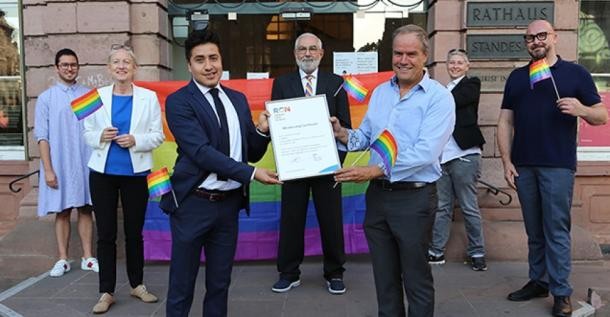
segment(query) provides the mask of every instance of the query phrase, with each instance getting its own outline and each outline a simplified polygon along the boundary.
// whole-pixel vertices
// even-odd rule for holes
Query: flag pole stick
[[[362,152],[351,165],[350,167],[352,167],[363,157],[365,153],[369,150],[370,146],[368,147],[362,151]]]
[[[333,97],[336,97],[339,92],[343,87],[343,83],[345,82],[343,79],[343,81],[339,86],[335,93],[334,92]]]
[[[367,147],[367,148],[362,151],[362,152],[350,166],[351,167],[355,166],[356,163],[363,157],[365,153],[369,150],[370,146]],[[333,184],[333,189],[337,186],[339,182],[335,182],[334,186]]]
[[[173,196],[174,201],[176,208],[180,208],[179,207],[175,193],[173,189],[171,189],[171,192]]]
[[[561,99],[560,94],[559,96],[558,90],[556,86],[556,84],[554,80],[554,78],[551,73],[551,77],[554,89],[556,93],[557,99]]]

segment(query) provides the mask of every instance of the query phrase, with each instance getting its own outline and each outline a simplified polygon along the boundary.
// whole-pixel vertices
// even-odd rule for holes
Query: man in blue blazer
[[[203,247],[206,260],[206,292],[203,304],[203,317],[227,316],[227,303],[233,260],[236,248],[238,231],[238,214],[241,209],[248,209],[248,187],[253,178],[265,184],[280,184],[276,174],[263,168],[254,168],[246,163],[261,160],[269,143],[267,113],[260,113],[258,127],[254,126],[246,97],[241,93],[218,84],[223,70],[218,36],[211,32],[194,30],[184,43],[188,69],[194,79],[189,84],[169,96],[166,102],[166,119],[178,146],[178,155],[171,180],[175,195],[170,194],[163,196],[160,205],[162,209],[169,213],[172,238],[172,249],[166,312],[167,317],[188,316],[193,298],[193,293]]]
[[[341,185],[336,186],[332,175],[286,181],[282,188],[280,231],[277,264],[280,277],[272,287],[272,291],[282,293],[300,285],[300,272],[299,267],[304,257],[304,235],[308,201],[311,193],[315,207],[322,242],[324,274],[328,291],[332,294],[343,294],[346,290],[343,280],[345,258],[342,213]],[[337,117],[343,127],[352,128],[346,91],[339,89],[343,83],[343,79],[337,75],[319,70],[319,65],[324,53],[321,40],[312,33],[303,33],[296,39],[294,51],[295,59],[299,69],[274,79],[272,91],[273,100],[325,94],[330,116]],[[339,151],[339,157],[342,164],[347,153]]]

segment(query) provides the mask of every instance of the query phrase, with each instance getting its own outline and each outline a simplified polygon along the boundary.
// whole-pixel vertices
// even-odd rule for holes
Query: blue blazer
[[[242,162],[237,162],[219,151],[220,129],[217,118],[212,107],[192,80],[188,84],[167,97],[165,111],[167,122],[178,146],[177,150],[178,154],[171,179],[172,186],[179,204],[195,189],[196,189],[211,172],[235,180],[243,185],[242,207],[249,211],[248,196],[248,190],[254,168],[246,162],[255,162],[261,159],[266,151],[270,139],[257,133],[253,123],[250,109],[245,95],[222,85],[222,88],[231,101],[237,113],[239,119],[242,141]],[[161,198],[160,207],[168,213],[174,212],[176,208],[172,194],[168,193]]]

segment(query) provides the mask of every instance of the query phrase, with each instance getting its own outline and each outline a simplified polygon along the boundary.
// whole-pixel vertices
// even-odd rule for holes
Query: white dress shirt
[[[441,156],[441,164],[443,164],[454,159],[463,157],[467,155],[474,154],[481,154],[481,148],[477,146],[466,149],[465,150],[461,149],[452,135],[449,140],[445,147]],[[448,90],[452,91],[459,83],[465,76],[456,79],[449,82],[446,86]]]
[[[226,113],[228,126],[230,146],[230,158],[238,162],[242,162],[242,145],[241,130],[237,113],[232,103],[219,84],[214,88],[217,88],[219,92],[219,97],[224,107]],[[216,173],[210,173],[207,178],[203,181],[199,187],[209,190],[219,190],[226,191],[239,188],[242,184],[229,178],[227,181],[218,181]],[[213,98],[210,92],[211,88],[200,85],[197,81],[194,81],[196,85],[202,93],[210,105],[217,118],[220,123]]]

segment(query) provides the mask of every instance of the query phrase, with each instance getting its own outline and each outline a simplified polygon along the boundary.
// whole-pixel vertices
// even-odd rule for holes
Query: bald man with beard
[[[525,45],[532,59],[528,65],[513,70],[506,82],[499,120],[497,138],[507,184],[517,192],[521,206],[528,242],[529,281],[524,287],[507,295],[510,301],[525,301],[539,297],[547,297],[550,292],[554,297],[552,315],[560,317],[571,316],[572,310],[570,298],[572,291],[569,281],[571,266],[571,240],[570,236],[572,195],[576,168],[576,144],[578,117],[593,125],[601,125],[607,122],[607,110],[602,102],[592,78],[585,68],[577,64],[563,60],[556,52],[556,45],[559,37],[550,23],[544,20],[536,20],[530,23],[524,36]],[[530,83],[529,65],[543,59],[548,63],[552,78]]]

